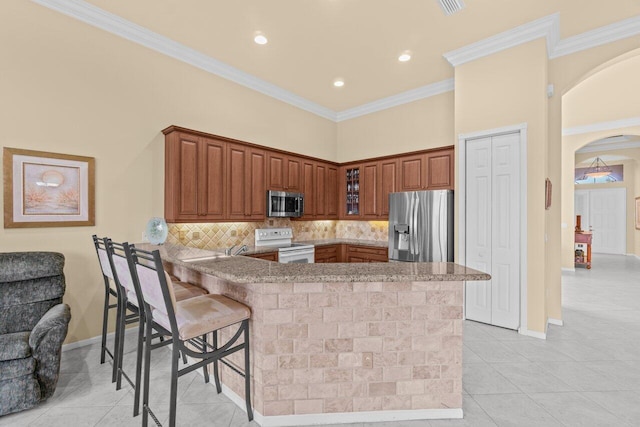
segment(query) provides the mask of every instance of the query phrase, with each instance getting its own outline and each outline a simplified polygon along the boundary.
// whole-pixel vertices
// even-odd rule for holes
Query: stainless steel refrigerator
[[[454,253],[453,249],[454,195],[452,190],[438,190],[434,191],[425,191],[390,193],[389,198],[389,259],[398,261],[415,262],[453,262]]]

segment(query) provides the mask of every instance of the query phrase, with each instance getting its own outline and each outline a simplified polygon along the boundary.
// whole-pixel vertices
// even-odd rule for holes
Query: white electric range
[[[292,228],[268,228],[266,229],[255,229],[255,246],[263,248],[273,248],[278,250],[278,258],[280,263],[314,263],[314,259],[315,251],[314,246],[310,244],[292,243]]]

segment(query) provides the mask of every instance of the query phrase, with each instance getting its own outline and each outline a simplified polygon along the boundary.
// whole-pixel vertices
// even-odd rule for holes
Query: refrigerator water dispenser
[[[395,237],[393,247],[393,248],[397,250],[402,250],[404,251],[409,250],[410,235],[409,234],[409,226],[406,224],[394,224]]]

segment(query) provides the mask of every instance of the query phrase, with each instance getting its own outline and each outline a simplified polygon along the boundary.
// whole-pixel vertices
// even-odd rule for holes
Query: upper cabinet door
[[[379,214],[379,200],[378,202],[379,193],[378,189],[381,184],[379,177],[379,171],[377,161],[372,163],[364,163],[361,169],[361,175],[359,191],[361,202],[361,208],[363,217],[368,218],[377,218]]]
[[[400,158],[400,182],[399,191],[417,191],[425,189],[426,182],[425,173],[426,156],[424,154],[420,154]]]
[[[181,132],[174,132],[167,135],[165,146],[165,218],[170,222],[188,222],[222,220],[225,214],[224,206],[225,189],[224,170],[224,142]]]
[[[236,220],[261,220],[265,219],[266,203],[266,157],[264,151],[238,144],[228,143],[226,152],[227,158],[227,183],[228,191],[227,196],[228,218]]]
[[[302,165],[302,171],[303,179],[302,192],[304,195],[304,214],[302,219],[309,219],[314,218],[316,213],[315,194],[315,165],[313,161],[305,160]]]
[[[285,181],[285,190],[292,192],[302,192],[302,159],[296,157],[286,156],[285,159],[285,167],[284,171]]]
[[[302,159],[274,152],[269,152],[267,155],[267,189],[271,190],[295,192],[301,192],[302,188],[301,172],[302,168]]]
[[[264,220],[266,216],[266,153],[262,150],[249,148],[247,172],[249,175],[246,181],[248,186],[246,189],[247,200],[245,204],[247,219],[256,220]]]
[[[387,160],[383,160],[379,162],[380,185],[379,188],[380,193],[379,196],[379,212],[381,219],[388,219],[389,211],[389,194],[398,191],[398,187],[397,183],[398,179],[398,159],[389,159]]]
[[[328,165],[327,168],[325,189],[326,193],[326,213],[327,219],[337,219],[338,215],[338,167],[333,165]]]
[[[434,152],[427,154],[427,190],[448,189],[454,189],[454,150],[452,149]]]
[[[175,151],[177,155],[174,173],[174,185],[177,185],[176,198],[177,204],[175,213],[177,217],[188,216],[196,216],[200,214],[199,209],[199,203],[201,199],[198,193],[199,188],[198,184],[199,178],[199,154],[200,138],[188,135],[180,134],[176,142],[177,146]]]
[[[250,175],[247,169],[248,161],[248,148],[237,144],[227,144],[227,149],[226,153],[227,159],[227,166],[226,164],[228,189],[227,205],[228,209],[227,214],[228,218],[242,220],[245,218],[247,197],[246,190]]]
[[[315,166],[315,175],[316,177],[314,189],[315,197],[315,214],[316,218],[321,217],[325,217],[327,212],[326,199],[327,196],[326,191],[326,167],[324,164],[316,163]]]
[[[201,201],[199,203],[199,214],[207,220],[220,220],[225,218],[225,198],[226,194],[225,183],[225,142],[213,139],[201,138],[199,155],[200,159],[199,166],[199,175],[198,182],[201,184],[198,192]]]
[[[268,157],[267,176],[267,188],[271,190],[285,191],[285,182],[286,156],[279,153],[269,153]]]

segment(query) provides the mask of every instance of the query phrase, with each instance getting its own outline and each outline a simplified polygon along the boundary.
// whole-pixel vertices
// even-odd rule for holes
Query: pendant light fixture
[[[606,163],[599,157],[597,157],[586,170],[581,179],[594,178],[601,178],[609,176],[612,174],[612,168],[606,165]]]

